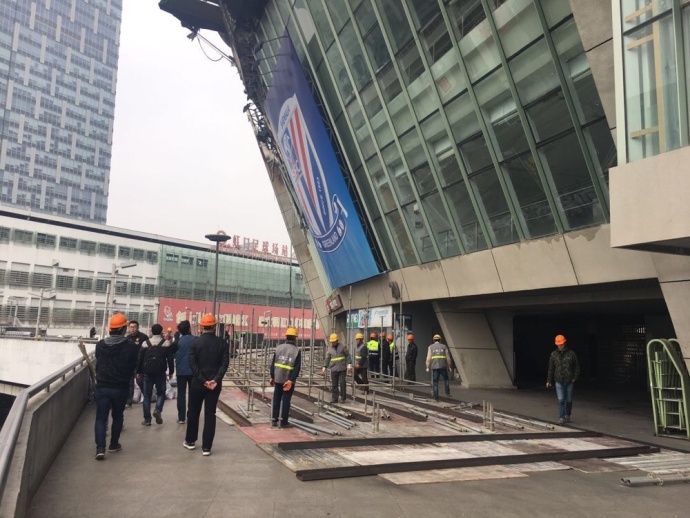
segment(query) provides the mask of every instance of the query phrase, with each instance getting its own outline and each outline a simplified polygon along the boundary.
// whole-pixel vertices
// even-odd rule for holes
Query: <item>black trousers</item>
[[[331,370],[332,402],[334,403],[338,402],[339,396],[342,401],[345,401],[346,397],[346,371],[335,371]]]
[[[363,388],[364,392],[369,392],[369,385],[368,387],[369,382],[367,374],[368,368],[354,368],[354,379],[357,384],[360,385],[364,384],[365,386]]]
[[[369,353],[369,368],[370,372],[372,372],[376,373],[380,372],[380,365],[379,358],[380,358],[378,354],[375,354]]]
[[[202,437],[202,449],[209,450],[212,448],[216,426],[216,408],[221,389],[221,384],[218,384],[214,390],[210,390],[205,387],[197,380],[193,380],[190,386],[187,419],[187,424],[185,440],[188,443],[193,443],[197,441],[198,437],[199,420],[201,411],[202,403],[204,407],[204,425]]]
[[[281,425],[286,425],[288,421],[290,409],[291,399],[294,392],[294,383],[289,391],[285,391],[282,383],[275,383],[272,404],[272,422],[277,422],[280,413]],[[281,409],[281,403],[282,405],[282,412]]]
[[[406,379],[412,381],[416,381],[416,362],[414,361],[406,361]]]

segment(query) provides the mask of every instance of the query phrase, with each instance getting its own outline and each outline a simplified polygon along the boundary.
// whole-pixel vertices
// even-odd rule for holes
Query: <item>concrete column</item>
[[[437,301],[434,305],[438,320],[443,330],[443,340],[448,345],[465,387],[472,388],[513,388],[511,375],[512,367],[512,313],[496,311],[464,311],[441,307]]]
[[[675,331],[676,337],[680,344],[686,364],[690,370],[690,314],[689,310],[690,306],[690,257],[667,254],[653,254],[653,259],[662,291]],[[655,337],[657,338],[674,338],[670,337]]]

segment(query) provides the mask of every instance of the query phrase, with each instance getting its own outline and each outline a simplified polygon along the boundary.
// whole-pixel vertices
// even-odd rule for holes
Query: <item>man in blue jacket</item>
[[[95,392],[96,406],[95,435],[96,447],[96,461],[105,459],[106,441],[106,431],[108,414],[112,412],[112,425],[109,452],[117,452],[121,450],[119,439],[123,425],[123,415],[129,392],[129,383],[131,375],[135,370],[137,361],[137,350],[125,334],[127,330],[127,318],[122,314],[117,313],[109,320],[109,336],[99,341],[96,345],[96,388]]]
[[[177,378],[177,402],[178,418],[177,423],[182,424],[186,423],[187,409],[187,391],[193,377],[193,373],[189,361],[189,347],[196,337],[191,334],[191,323],[187,320],[183,320],[178,325],[178,330],[180,336],[176,343],[177,349],[175,355]]]

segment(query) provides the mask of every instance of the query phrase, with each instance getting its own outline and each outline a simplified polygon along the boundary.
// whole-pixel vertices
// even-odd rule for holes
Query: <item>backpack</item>
[[[165,373],[167,364],[166,353],[165,349],[161,345],[151,346],[146,350],[143,368],[144,373],[149,375]]]

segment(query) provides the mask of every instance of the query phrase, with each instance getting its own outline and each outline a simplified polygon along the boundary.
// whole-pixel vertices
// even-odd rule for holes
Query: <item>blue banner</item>
[[[377,275],[379,271],[357,215],[323,121],[313,98],[291,39],[286,33],[273,74],[273,83],[269,90],[265,103],[266,114],[285,163],[299,206],[306,220],[331,287],[338,288]]]

